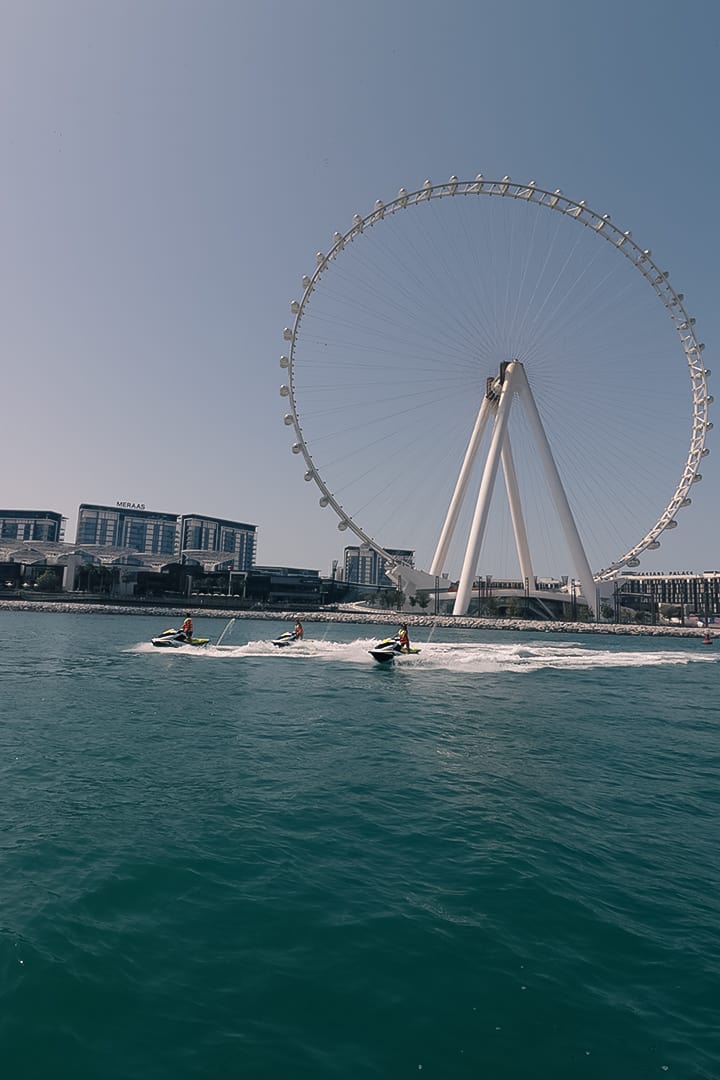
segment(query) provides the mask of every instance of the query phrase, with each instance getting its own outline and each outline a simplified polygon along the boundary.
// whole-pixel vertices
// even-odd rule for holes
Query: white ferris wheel
[[[555,190],[478,176],[464,182],[453,176],[441,186],[429,182],[353,218],[350,230],[334,233],[329,251],[318,253],[313,273],[302,277],[302,298],[291,302],[294,323],[283,332],[288,347],[280,362],[288,377],[280,392],[289,404],[284,423],[294,431],[293,452],[305,460],[305,479],[320,488],[320,506],[337,515],[340,531],[349,530],[392,564],[398,550],[414,551],[417,588],[441,577],[458,581],[455,614],[465,614],[476,576],[577,579],[589,606],[594,609],[597,587],[660,546],[663,533],[677,527],[679,511],[690,506],[709,429],[708,370],[683,298],[651,255],[603,215]]]

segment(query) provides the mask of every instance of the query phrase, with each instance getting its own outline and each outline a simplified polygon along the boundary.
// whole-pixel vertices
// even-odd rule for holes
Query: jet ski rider
[[[190,612],[185,612],[185,619],[180,630],[185,636],[186,641],[191,642],[193,635],[193,623]]]
[[[398,631],[397,638],[402,652],[409,652],[411,647],[408,634],[407,625],[406,623],[402,623]]]
[[[300,620],[299,616],[296,616],[296,621],[294,629],[294,635],[297,640],[302,640],[304,635],[304,629]]]

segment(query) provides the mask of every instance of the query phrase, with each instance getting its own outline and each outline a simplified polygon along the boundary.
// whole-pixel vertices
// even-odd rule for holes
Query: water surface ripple
[[[405,1077],[589,1080],[720,1076],[717,1006],[720,995],[720,866],[717,855],[720,766],[716,656],[693,640],[564,638],[438,629],[413,657],[386,671],[369,658],[370,628],[315,624],[306,643],[281,651],[268,644],[272,623],[239,622],[220,648],[166,653],[147,644],[161,626],[142,617],[0,613],[2,876],[0,880],[0,1047],[6,1076],[151,1080],[230,1076],[316,1080]],[[222,626],[199,619],[198,631],[217,641]]]

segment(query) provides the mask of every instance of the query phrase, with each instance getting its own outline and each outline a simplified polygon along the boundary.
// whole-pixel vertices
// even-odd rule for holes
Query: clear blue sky
[[[317,567],[324,572],[352,538],[320,509],[282,422],[280,354],[291,300],[335,229],[349,229],[352,215],[430,178],[508,175],[555,188],[613,215],[672,272],[707,346],[705,361],[720,374],[718,239],[720,8],[713,0],[609,2],[535,2],[331,0],[240,2],[161,0],[115,2],[4,0],[0,4],[0,322],[3,449],[0,506],[57,510],[68,516],[71,539],[79,502],[137,501],[159,511],[208,513],[259,525],[258,562]],[[660,567],[716,568],[720,515],[720,466],[712,436],[703,479],[677,531],[663,543]]]

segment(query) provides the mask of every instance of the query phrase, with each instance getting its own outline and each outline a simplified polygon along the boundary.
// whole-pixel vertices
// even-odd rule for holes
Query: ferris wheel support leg
[[[589,609],[594,612],[596,605],[596,589],[593,577],[551,449],[525,372],[521,367],[517,379],[518,393],[522,400],[530,426],[532,430],[548,483],[549,489],[566,539],[577,577],[581,585],[584,598]]]
[[[529,586],[534,585],[534,577],[531,556],[519,492],[509,436],[507,436],[502,447],[501,457],[514,535],[522,576]]]
[[[484,396],[479,409],[461,468],[434,556],[429,570],[430,574],[437,576],[443,572],[449,546],[452,540],[457,523],[458,516],[465,498],[470,478],[491,409],[488,397]]]
[[[506,433],[512,399],[516,364],[510,363],[507,368],[495,417],[493,432],[486,460],[460,578],[453,614],[464,615],[467,610],[484,533],[502,448]]]

